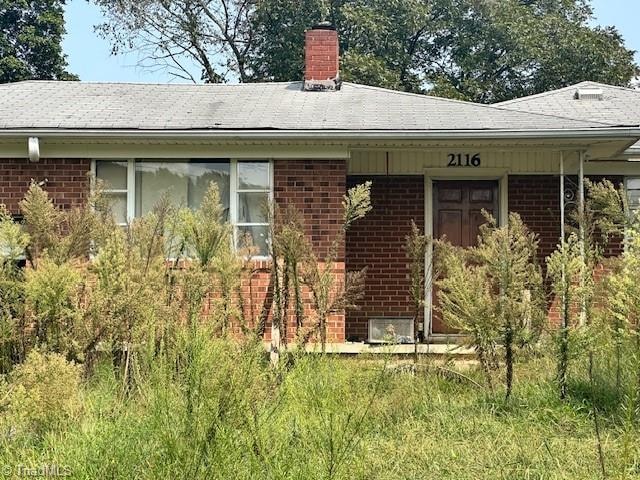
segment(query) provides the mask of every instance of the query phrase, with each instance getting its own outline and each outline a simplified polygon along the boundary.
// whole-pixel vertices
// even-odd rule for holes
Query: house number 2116
[[[480,154],[478,153],[472,155],[470,154],[465,154],[457,153],[459,154],[450,153],[448,156],[448,167],[477,167],[481,165],[481,161]]]

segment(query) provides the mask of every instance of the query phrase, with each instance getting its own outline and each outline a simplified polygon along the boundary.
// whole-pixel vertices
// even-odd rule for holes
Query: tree
[[[626,86],[638,72],[631,50],[627,49],[621,36],[614,27],[592,27],[593,12],[589,0],[498,0],[481,2],[476,0],[337,0],[167,0],[123,1],[94,0],[102,9],[108,20],[97,29],[112,42],[114,54],[128,47],[142,52],[141,65],[150,68],[166,67],[175,76],[194,81],[219,82],[237,78],[241,81],[287,81],[303,79],[304,31],[321,20],[329,20],[337,27],[340,37],[342,77],[348,81],[408,91],[489,103],[541,92],[586,80]],[[194,64],[202,70],[201,78],[193,75]]]
[[[96,27],[99,34],[111,41],[113,54],[117,54],[129,49],[138,51],[141,55],[140,66],[150,69],[166,68],[169,73],[177,77],[195,82],[201,80],[211,84],[228,80],[232,76],[237,76],[241,82],[249,81],[252,75],[246,61],[254,47],[252,19],[255,0],[122,0],[115,2],[111,0],[94,0],[106,17],[106,22]],[[196,68],[201,70],[200,78],[193,75]]]
[[[324,18],[330,19],[339,29],[342,57],[342,72],[345,80],[403,90],[487,103],[533,94],[587,80],[626,86],[637,72],[632,51],[625,48],[623,39],[614,27],[591,27],[592,11],[589,0],[501,0],[480,2],[476,0],[435,0],[431,2],[416,0],[363,0],[330,2],[330,7],[323,10],[319,1],[303,4],[294,0],[265,0],[256,5],[256,72],[275,81],[302,77],[303,46],[301,41],[303,29]]]
[[[431,7],[424,0],[368,0],[324,2],[320,0],[304,2],[293,0],[261,0],[257,5],[254,17],[256,46],[252,62],[257,77],[278,81],[301,79],[303,75],[304,53],[304,30],[324,19],[328,19],[337,27],[340,38],[341,60],[341,74],[344,80],[389,88],[419,92],[421,80],[414,66],[415,55],[426,47],[430,36],[429,28]]]
[[[590,27],[589,22],[594,18],[589,0],[502,0],[491,2],[479,2],[472,0],[435,0],[432,16],[436,31],[433,43],[429,48],[418,52],[418,67],[426,81],[433,84],[432,94],[486,103],[490,103],[542,92],[587,80],[599,81],[617,85],[627,85],[637,71],[632,52],[625,47],[622,38],[615,28]]]
[[[61,42],[65,31],[63,11],[65,0],[0,0],[0,83],[12,82],[31,79],[46,80],[78,80],[77,76],[66,72],[67,63],[66,58],[62,51]]]

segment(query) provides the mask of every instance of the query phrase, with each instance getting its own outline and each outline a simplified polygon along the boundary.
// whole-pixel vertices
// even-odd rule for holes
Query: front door
[[[434,238],[445,238],[453,245],[467,247],[476,245],[480,226],[486,222],[482,213],[483,209],[494,216],[498,216],[498,181],[473,180],[469,181],[447,181],[434,181],[433,190],[433,226]],[[437,292],[434,287],[433,294],[432,326],[432,334],[453,334],[458,333],[443,323],[437,310]]]

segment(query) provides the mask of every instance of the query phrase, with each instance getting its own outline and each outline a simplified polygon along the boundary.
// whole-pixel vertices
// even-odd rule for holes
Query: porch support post
[[[423,336],[423,340],[429,345],[431,341],[432,331],[433,279],[432,262],[433,264],[433,243],[425,253],[425,265],[424,269],[425,279],[424,285],[425,289],[425,301],[422,330]],[[424,177],[424,197],[425,219],[424,232],[427,237],[433,239],[433,188],[432,177],[425,170]]]
[[[561,151],[559,160],[560,180],[560,240],[563,243],[565,239],[565,184],[564,161],[564,152]]]
[[[560,179],[560,248],[564,249],[566,240],[565,233],[565,179],[564,156],[564,152],[561,150],[559,159]],[[566,297],[564,289],[564,286],[566,278],[565,266],[563,261],[561,275],[562,283],[563,287],[561,299],[563,339],[566,339],[566,335],[568,331],[568,315]]]
[[[585,263],[586,259],[585,244],[585,228],[584,224],[585,218],[585,205],[584,182],[584,168],[585,152],[580,150],[579,155],[578,188],[579,190],[578,206],[579,220],[579,236],[580,254],[582,262],[582,268],[580,278],[581,289],[584,289],[585,285],[585,278],[586,272]],[[586,318],[586,305],[584,299],[583,299],[581,307],[580,318],[580,325],[584,325]]]

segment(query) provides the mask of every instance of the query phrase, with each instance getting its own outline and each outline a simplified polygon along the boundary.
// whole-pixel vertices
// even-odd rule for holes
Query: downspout
[[[559,162],[560,178],[560,238],[561,244],[565,239],[565,184],[564,161],[564,152],[560,151],[560,156]]]
[[[36,163],[40,161],[40,154],[39,137],[28,137],[28,157],[30,162]]]

